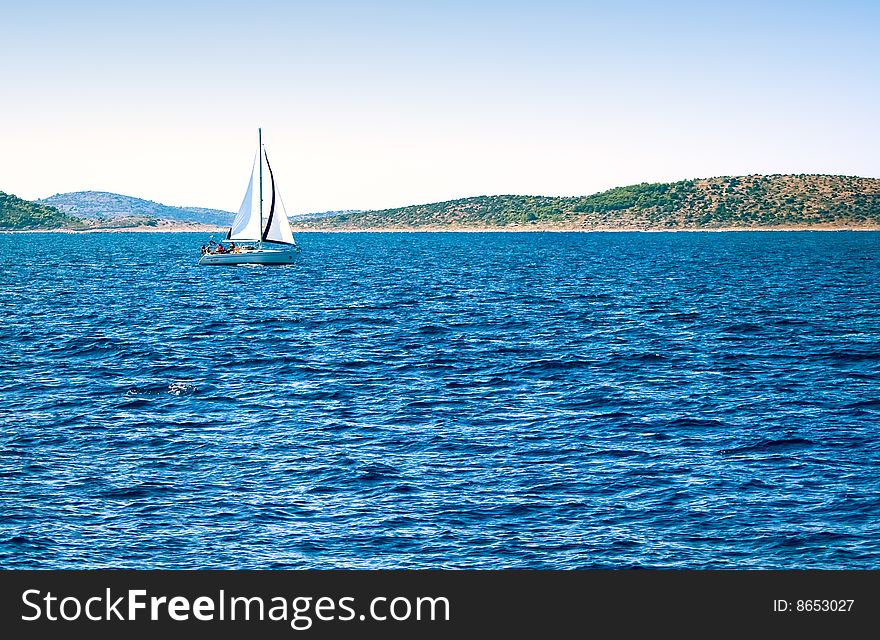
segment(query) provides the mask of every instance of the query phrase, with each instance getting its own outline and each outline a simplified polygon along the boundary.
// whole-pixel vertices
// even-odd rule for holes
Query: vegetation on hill
[[[25,200],[11,194],[0,192],[0,229],[11,230],[53,229],[57,228],[75,226],[80,222],[75,218],[63,213],[53,207]]]
[[[294,224],[306,229],[355,230],[385,228],[410,229],[476,229],[488,227],[518,229],[636,229],[807,228],[880,228],[880,179],[843,176],[789,175],[722,177],[665,183],[646,183],[616,188],[588,196],[562,197],[508,195],[483,196],[376,211],[344,211],[296,216]],[[232,222],[233,213],[192,207],[172,207],[147,200],[103,192],[83,192],[60,194],[34,203],[0,192],[0,229],[98,229],[146,226],[160,227],[166,221],[226,226]]]
[[[155,225],[157,220],[168,220],[178,222],[207,224],[221,226],[230,225],[235,214],[219,210],[195,207],[175,207],[139,198],[106,192],[87,191],[58,194],[38,201],[53,206],[65,213],[89,220],[102,220],[103,224],[116,226],[125,219],[131,221],[152,220]]]
[[[396,228],[509,227],[608,229],[685,229],[807,227],[863,227],[880,225],[880,180],[857,177],[801,174],[786,175],[722,177],[666,183],[640,184],[616,188],[589,196],[565,197],[519,196],[514,195],[484,196],[384,210],[358,212],[302,221],[298,226],[317,229],[364,229],[386,227]]]

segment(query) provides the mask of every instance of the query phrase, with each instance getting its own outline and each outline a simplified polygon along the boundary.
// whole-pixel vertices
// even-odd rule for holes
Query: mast
[[[261,128],[258,128],[258,143],[259,165],[259,194],[260,228],[260,239],[259,246],[262,247],[262,241],[263,217],[262,213],[263,209],[262,168],[262,154],[263,156],[261,137]]]

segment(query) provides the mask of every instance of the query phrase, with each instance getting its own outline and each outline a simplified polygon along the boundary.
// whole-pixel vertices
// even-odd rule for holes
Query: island
[[[382,210],[331,212],[290,217],[294,231],[640,231],[828,229],[880,230],[880,179],[852,176],[808,174],[755,175],[725,176],[665,183],[642,183],[581,196],[488,195]],[[101,192],[63,193],[35,203],[0,192],[0,230],[214,230],[230,225],[234,213],[195,207],[171,207],[146,200]]]
[[[815,229],[880,229],[880,179],[829,175],[750,175],[678,181],[671,183],[645,183],[615,188],[589,196],[561,197],[510,195],[482,196],[400,208],[314,218],[296,223],[300,230],[574,230],[642,230],[647,231],[808,228]]]

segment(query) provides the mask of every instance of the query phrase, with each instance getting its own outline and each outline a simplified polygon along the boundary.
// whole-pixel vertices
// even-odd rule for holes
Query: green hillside
[[[880,225],[880,180],[858,176],[802,175],[756,175],[689,180],[671,183],[640,184],[616,188],[589,196],[557,197],[505,195],[474,197],[444,202],[384,210],[359,212],[297,222],[301,228],[324,229],[507,227],[512,228],[636,229],[693,229],[803,227],[867,227]]]
[[[77,219],[59,211],[54,207],[36,203],[22,199],[14,195],[0,192],[0,230],[18,230],[51,229],[74,226],[80,223]]]
[[[756,175],[689,180],[670,183],[645,183],[617,188],[587,196],[563,197],[509,195],[483,196],[376,211],[355,211],[299,216],[293,222],[300,229],[326,230],[407,229],[470,229],[491,228],[510,229],[635,230],[795,228],[880,228],[880,179],[845,176],[803,175]],[[190,207],[171,207],[146,200],[102,192],[81,192],[57,195],[38,202],[31,202],[0,192],[0,229],[96,229],[159,226],[166,220],[222,226],[230,224],[233,213]]]

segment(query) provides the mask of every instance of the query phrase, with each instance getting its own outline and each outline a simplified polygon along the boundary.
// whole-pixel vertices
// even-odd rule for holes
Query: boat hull
[[[278,265],[291,264],[295,262],[298,254],[298,248],[287,248],[282,250],[257,250],[238,253],[210,253],[202,255],[198,263],[203,266],[214,265]]]

